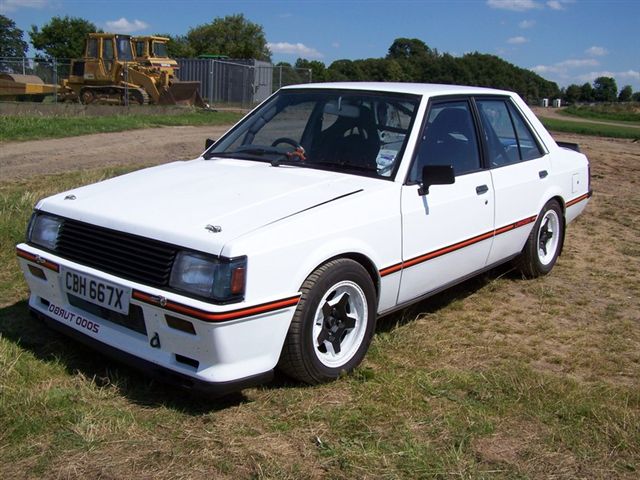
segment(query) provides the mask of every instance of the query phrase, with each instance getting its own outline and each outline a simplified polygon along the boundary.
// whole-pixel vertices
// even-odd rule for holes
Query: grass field
[[[573,105],[561,110],[560,113],[567,115],[590,119],[605,120],[611,121],[640,123],[640,103],[635,102],[631,103],[616,103],[600,104],[592,106],[588,105]]]
[[[241,114],[229,112],[190,111],[185,113],[162,115],[153,115],[137,114],[97,117],[15,116],[0,116],[0,141],[17,141],[50,138],[60,138],[95,133],[117,132],[135,129],[168,126],[226,125],[235,123],[241,118]]]
[[[539,119],[547,129],[558,132],[563,132],[594,136],[630,139],[640,139],[640,128],[631,126],[613,125],[594,123],[578,122],[570,120],[564,120],[552,118],[545,118],[543,117]]]
[[[640,174],[635,143],[608,139],[598,150],[583,148],[591,159],[595,195],[583,216],[569,227],[563,255],[550,276],[527,281],[505,266],[380,321],[368,357],[355,373],[331,384],[309,387],[278,378],[273,383],[218,400],[197,398],[152,381],[44,327],[27,314],[27,288],[18,271],[14,247],[21,240],[32,206],[39,197],[122,173],[125,169],[85,171],[0,184],[0,478],[147,478],[151,479],[272,478],[300,479],[401,478],[639,478],[640,460],[640,198],[637,194]]]

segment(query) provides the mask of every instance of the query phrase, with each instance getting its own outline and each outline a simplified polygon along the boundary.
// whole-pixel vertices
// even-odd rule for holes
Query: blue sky
[[[640,0],[468,0],[432,1],[402,0],[396,1],[360,0],[234,1],[186,0],[0,0],[0,12],[12,19],[26,33],[32,24],[41,26],[53,16],[78,16],[89,20],[105,30],[136,34],[166,33],[185,34],[191,27],[210,22],[215,17],[238,13],[263,26],[274,60],[293,62],[299,57],[322,60],[327,65],[338,58],[354,59],[384,56],[396,37],[417,37],[438,51],[458,55],[474,51],[495,54],[521,67],[530,69],[562,86],[574,83],[592,82],[598,75],[614,76],[619,88],[630,83],[635,91],[640,91]]]

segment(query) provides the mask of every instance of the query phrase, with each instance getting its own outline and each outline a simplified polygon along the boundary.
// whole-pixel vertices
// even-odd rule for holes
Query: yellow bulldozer
[[[63,81],[62,85],[71,98],[75,95],[83,103],[88,104],[96,101],[124,103],[127,95],[130,103],[144,104],[149,103],[169,105],[178,104],[196,105],[202,107],[206,106],[198,91],[200,82],[181,82],[177,80],[174,70],[138,62],[134,57],[132,38],[127,35],[104,33],[92,33],[87,36],[83,58],[72,61],[69,78]]]
[[[6,76],[5,81],[0,83],[0,96],[7,96],[19,94],[28,95],[30,91],[41,93],[50,93],[57,90],[60,101],[79,101],[84,104],[99,103],[131,104],[192,105],[204,108],[208,107],[199,94],[200,82],[180,82],[175,74],[178,62],[163,56],[159,61],[134,57],[134,44],[131,36],[111,33],[89,33],[86,39],[82,58],[71,61],[69,78],[62,80],[59,89],[54,85],[37,84],[34,78],[21,78],[24,76]],[[164,41],[166,54],[166,40],[162,37],[147,37],[153,51],[154,44]]]

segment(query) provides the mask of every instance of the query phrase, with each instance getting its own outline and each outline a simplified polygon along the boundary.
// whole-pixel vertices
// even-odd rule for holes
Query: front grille
[[[124,278],[151,286],[164,287],[168,286],[172,266],[177,252],[177,248],[159,241],[68,219],[64,219],[60,231],[56,248],[56,253],[62,257],[97,269]]]

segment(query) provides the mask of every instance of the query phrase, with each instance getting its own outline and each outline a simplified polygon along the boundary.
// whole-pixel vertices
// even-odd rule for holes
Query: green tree
[[[306,69],[311,70],[312,78],[311,76],[313,82],[321,82],[326,81],[326,68],[323,62],[316,60],[310,61],[306,59],[298,58],[295,63],[295,68],[300,69]]]
[[[15,22],[9,18],[3,15],[0,15],[0,57],[25,57],[29,45],[23,40],[23,31],[15,26]]]
[[[596,78],[593,85],[594,89],[594,100],[601,102],[615,102],[617,99],[617,86],[614,78],[601,76],[601,77]]]
[[[592,102],[594,99],[594,93],[592,85],[589,83],[585,83],[580,87],[581,91],[580,97],[580,101],[585,102]]]
[[[77,17],[59,17],[55,16],[46,24],[40,29],[33,24],[29,33],[33,47],[37,50],[43,52],[45,57],[61,59],[71,59],[81,57],[83,53],[84,40],[88,33],[101,31],[92,23],[87,20]]]
[[[621,90],[618,97],[618,101],[621,102],[627,102],[631,101],[633,93],[633,91],[631,85],[625,85]]]
[[[632,96],[632,101],[636,102],[640,102],[640,91],[636,92],[634,92]]]
[[[186,36],[182,35],[158,34],[156,35],[159,36],[169,38],[169,40],[167,43],[167,49],[169,57],[174,58],[189,58],[195,56],[195,51],[189,42]]]
[[[580,86],[575,84],[571,84],[566,89],[564,94],[564,98],[565,102],[569,104],[573,104],[579,101],[581,96],[582,91]]]
[[[263,29],[261,25],[249,21],[241,14],[237,14],[214,19],[211,23],[198,26],[189,30],[187,38],[196,55],[205,54],[218,54],[240,59],[254,59],[270,61],[271,53],[268,48]]]

